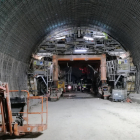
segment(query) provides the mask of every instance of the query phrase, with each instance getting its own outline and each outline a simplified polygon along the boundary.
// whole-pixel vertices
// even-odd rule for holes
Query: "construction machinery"
[[[12,136],[13,135],[17,136],[21,135],[25,135],[27,133],[39,132],[43,131],[47,129],[47,124],[48,106],[48,101],[47,97],[37,96],[30,96],[29,92],[25,90],[21,90],[20,92],[24,92],[28,94],[27,95],[26,101],[21,101],[21,99],[18,103],[17,99],[13,102],[14,101],[10,100],[10,92],[19,92],[19,90],[13,90],[9,91],[8,84],[9,83],[5,83],[0,85],[0,110],[1,108],[0,117],[0,134],[8,135]],[[36,99],[41,101],[41,111],[39,112],[31,112],[29,108],[30,108],[30,101],[32,100],[36,100]],[[29,115],[36,115],[39,114],[41,118],[40,120],[41,120],[40,124],[30,124],[29,121]],[[44,121],[44,116],[46,116],[45,120]],[[26,110],[25,112],[23,111]],[[44,105],[45,103],[45,107]],[[45,112],[44,110],[45,108]],[[25,108],[27,109],[24,109]]]
[[[136,68],[133,64],[133,63],[130,57],[128,56],[122,59],[118,58],[115,60],[107,61],[107,74],[108,80],[111,84],[112,81],[112,89],[113,87],[112,93],[111,100],[116,101],[125,101],[127,99],[127,95],[128,95],[135,92],[135,82]]]
[[[120,98],[119,95],[124,98],[126,96],[121,96],[120,93],[124,95],[126,88],[128,94],[135,93],[136,82],[135,77],[137,73],[134,65],[129,53],[124,50],[121,44],[105,33],[95,29],[85,29],[80,27],[73,29],[69,29],[73,32],[67,32],[63,30],[59,32],[58,31],[50,33],[43,42],[39,45],[38,50],[35,54],[36,57],[33,59],[41,58],[37,60],[33,60],[33,77],[35,74],[36,78],[32,78],[30,81],[30,88],[33,94],[37,91],[37,95],[43,94],[47,96],[52,100],[58,100],[61,96],[63,91],[70,92],[75,91],[83,91],[85,84],[89,84],[87,90],[96,96],[106,99],[108,99],[111,97],[117,101],[116,95]],[[57,85],[58,81],[65,81],[65,89],[63,89]],[[119,90],[124,90],[124,92],[120,92]],[[116,90],[118,90],[118,95],[116,93]],[[83,79],[83,82],[80,80]]]

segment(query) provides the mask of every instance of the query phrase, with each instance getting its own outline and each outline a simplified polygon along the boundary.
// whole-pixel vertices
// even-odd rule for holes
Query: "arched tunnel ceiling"
[[[75,27],[95,25],[102,28],[109,34],[121,43],[126,49],[130,51],[136,63],[140,51],[139,47],[140,43],[140,0],[114,0],[116,1],[110,0],[1,0],[0,3],[0,46],[1,52],[5,53],[19,60],[26,62],[29,60],[32,53],[36,48],[41,41],[48,33],[57,28],[65,26],[73,26]]]

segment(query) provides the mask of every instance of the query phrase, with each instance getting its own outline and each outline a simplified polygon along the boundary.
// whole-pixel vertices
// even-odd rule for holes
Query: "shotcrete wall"
[[[26,79],[25,70],[28,65],[24,64],[29,62],[31,55],[36,49],[38,45],[51,31],[64,26],[66,31],[69,26],[78,27],[85,26],[83,27],[97,26],[101,28],[119,42],[120,42],[125,49],[129,51],[133,58],[138,70],[140,70],[139,59],[140,61],[140,1],[138,0],[88,0],[0,0],[0,52],[4,53],[0,59],[1,70],[0,75],[0,80],[5,82],[8,81],[10,85],[10,89],[22,88],[26,88],[25,84]],[[140,85],[140,74],[138,71],[137,80],[137,84]],[[137,90],[140,92],[139,85]],[[11,67],[10,69],[7,67]]]
[[[26,90],[27,88],[27,73],[26,75],[27,68],[27,64],[20,61],[18,61],[10,56],[6,55],[7,54],[0,53],[0,81],[4,82],[8,82],[9,86],[9,89],[12,90]],[[10,93],[11,97],[20,96],[22,95],[22,92],[21,95],[17,92],[18,93]]]

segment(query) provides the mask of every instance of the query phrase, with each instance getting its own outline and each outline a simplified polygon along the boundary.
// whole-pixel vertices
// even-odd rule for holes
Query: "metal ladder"
[[[109,81],[115,81],[116,72],[117,66],[116,65],[116,61],[114,60],[110,61],[107,61],[107,76],[109,79]]]
[[[53,65],[51,61],[45,61],[44,65],[45,67],[45,74],[47,81],[47,93],[48,91],[48,87],[49,81],[50,83],[53,82]]]

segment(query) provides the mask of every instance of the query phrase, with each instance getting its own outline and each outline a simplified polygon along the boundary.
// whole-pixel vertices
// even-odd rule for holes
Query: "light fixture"
[[[69,89],[73,88],[69,85],[68,88]]]
[[[41,56],[33,54],[32,56],[34,59],[41,60],[43,56]]]
[[[56,38],[57,40],[64,39],[65,39],[65,36],[60,37]]]
[[[51,55],[53,54],[44,52],[40,52],[36,54],[39,56],[43,56],[41,57],[46,56],[53,56]]]
[[[84,39],[87,40],[93,41],[94,39],[92,37],[84,36]]]
[[[103,35],[95,35],[94,38],[105,38],[105,36]]]
[[[121,54],[120,56],[122,59],[126,58],[126,54]]]
[[[85,49],[78,49],[74,51],[77,52],[82,53],[83,52],[87,52],[87,50]]]

